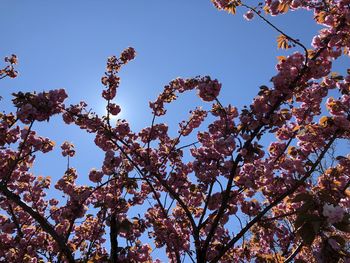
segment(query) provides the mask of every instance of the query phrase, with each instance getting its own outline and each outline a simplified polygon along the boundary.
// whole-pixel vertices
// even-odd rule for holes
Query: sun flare
[[[127,103],[126,103],[122,101],[117,102],[119,103],[115,103],[115,105],[119,106],[120,110],[118,114],[115,115],[110,112],[109,117],[110,120],[114,122],[118,120],[119,119],[123,119],[127,118]],[[103,116],[107,116],[108,112],[107,107],[106,105],[102,105],[100,108],[98,113],[102,115]]]

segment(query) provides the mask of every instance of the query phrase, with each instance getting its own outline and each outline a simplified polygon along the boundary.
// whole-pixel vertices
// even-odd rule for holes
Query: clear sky
[[[122,117],[128,119],[134,129],[139,129],[150,123],[151,117],[147,102],[155,99],[169,81],[179,76],[186,77],[201,75],[210,75],[223,83],[220,100],[240,107],[251,102],[260,85],[269,83],[270,78],[275,74],[276,56],[290,53],[277,50],[276,41],[277,33],[257,18],[249,23],[242,18],[243,9],[235,16],[216,10],[209,0],[187,0],[169,1],[165,0],[137,1],[106,0],[66,1],[50,1],[2,0],[0,21],[2,28],[0,58],[12,53],[18,54],[20,75],[17,79],[2,81],[0,95],[5,98],[0,105],[1,109],[9,109],[10,94],[15,91],[39,91],[57,88],[65,88],[69,95],[68,103],[76,103],[83,99],[97,112],[103,113],[104,105],[100,95],[102,87],[100,79],[104,72],[107,56],[116,55],[129,45],[135,48],[138,54],[136,59],[123,68],[121,73],[122,81],[116,101],[122,105]],[[66,139],[76,143],[80,166],[84,162],[93,163],[97,159],[93,154],[86,156],[79,155],[80,150],[84,154],[92,145],[91,140],[85,139],[85,133],[73,127],[63,126],[58,122],[51,121],[50,125],[44,125],[42,132],[54,139],[59,144]],[[312,14],[295,12],[271,20],[290,34],[308,45],[317,29],[315,23],[310,19]],[[187,117],[189,109],[203,104],[194,94],[186,95],[169,109],[169,122],[177,122]],[[82,166],[83,171],[91,168]]]
[[[186,77],[201,75],[209,75],[223,83],[220,99],[225,103],[230,103],[239,107],[250,103],[257,92],[260,85],[270,85],[269,80],[275,73],[276,56],[288,54],[294,51],[277,50],[276,38],[279,34],[257,18],[249,22],[243,19],[243,9],[233,16],[215,9],[209,0],[135,0],[79,0],[74,1],[62,0],[58,1],[36,0],[1,0],[0,5],[1,43],[0,58],[15,52],[19,58],[19,78],[12,80],[4,80],[0,82],[0,95],[5,98],[0,103],[0,110],[10,111],[10,93],[18,91],[40,91],[64,87],[69,95],[68,103],[76,103],[84,99],[95,112],[103,113],[104,107],[100,94],[103,87],[100,80],[105,68],[106,58],[111,55],[118,55],[125,48],[132,45],[137,51],[136,59],[123,68],[121,73],[122,81],[118,93],[116,102],[122,106],[122,117],[127,119],[136,131],[151,122],[151,112],[148,108],[148,101],[155,99],[169,81],[179,76]],[[75,127],[63,125],[58,117],[47,123],[34,125],[42,134],[55,140],[58,146],[65,140],[73,142],[77,148],[77,155],[71,163],[82,176],[81,183],[87,182],[87,171],[93,167],[100,167],[101,155],[99,150],[93,146],[93,138]],[[312,14],[304,12],[292,12],[277,18],[269,18],[273,23],[309,47],[312,37],[319,29],[311,18]],[[66,161],[57,150],[43,158],[39,158],[35,170],[38,174],[49,175],[56,178],[64,173]],[[170,107],[167,122],[177,129],[177,123],[186,117],[190,109],[204,104],[194,94],[189,94]]]

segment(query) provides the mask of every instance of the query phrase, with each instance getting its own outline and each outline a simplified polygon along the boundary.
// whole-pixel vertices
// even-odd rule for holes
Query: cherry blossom
[[[279,57],[270,83],[262,85],[250,104],[240,109],[221,102],[220,93],[225,87],[217,79],[207,76],[172,79],[149,105],[153,116],[151,124],[139,130],[134,130],[127,120],[111,121],[111,115],[118,116],[122,108],[114,102],[121,82],[119,74],[122,68],[136,57],[136,51],[130,47],[121,52],[121,56],[109,56],[101,81],[101,95],[105,102],[106,116],[95,114],[84,101],[66,106],[67,93],[63,88],[41,92],[18,92],[13,94],[14,112],[1,112],[0,118],[0,262],[160,262],[154,250],[163,248],[170,262],[306,262],[350,262],[348,241],[350,237],[350,155],[338,155],[335,144],[350,139],[350,69],[340,73],[332,72],[335,60],[350,54],[350,12],[348,0],[310,1],[267,0],[252,6],[240,0],[211,0],[216,8],[234,14],[240,9],[245,12],[245,19],[260,19],[279,33],[278,46],[293,49],[285,56]],[[70,166],[69,159],[75,155],[75,146],[67,140],[61,144],[61,155],[67,159],[67,166],[58,180],[33,172],[37,157],[55,150],[55,142],[35,131],[37,122],[51,126],[50,119],[56,115],[61,116],[65,125],[74,125],[93,136],[94,143],[103,153],[102,163],[85,174],[76,167]],[[291,11],[305,10],[313,13],[314,20],[321,28],[313,38],[310,49],[269,22],[269,18]],[[167,105],[173,102],[185,92],[192,92],[197,100],[187,120],[178,123],[164,123],[162,116],[167,115]],[[7,66],[0,71],[0,78],[18,76],[14,68],[18,57],[12,55],[4,59]],[[50,191],[58,192],[63,198],[49,196]],[[83,177],[88,184],[80,185]]]

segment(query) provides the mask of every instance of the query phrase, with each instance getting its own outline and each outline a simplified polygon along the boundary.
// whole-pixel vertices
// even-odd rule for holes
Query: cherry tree
[[[105,99],[107,112],[103,117],[91,112],[86,102],[70,105],[63,104],[68,95],[63,89],[28,93],[20,92],[13,94],[13,103],[18,111],[0,113],[0,262],[161,262],[151,254],[152,247],[164,248],[170,262],[350,262],[350,213],[350,156],[334,156],[331,162],[326,161],[336,142],[348,140],[350,136],[350,68],[341,75],[331,71],[334,60],[350,55],[350,0],[305,1],[301,0],[267,0],[252,6],[238,0],[211,0],[216,8],[235,14],[237,8],[246,8],[245,20],[259,19],[278,32],[277,44],[279,48],[295,50],[288,56],[279,58],[271,83],[261,86],[251,105],[241,109],[220,103],[221,82],[208,76],[172,80],[155,100],[149,103],[153,117],[151,125],[139,131],[132,131],[126,120],[111,121],[120,113],[120,106],[114,103],[120,80],[118,74],[122,67],[135,58],[135,50],[129,47],[118,56],[108,57],[105,73],[101,80],[104,87],[101,95]],[[78,171],[68,163],[75,154],[74,145],[67,141],[61,145],[62,155],[67,158],[67,170],[58,181],[52,183],[50,177],[37,176],[31,171],[37,156],[52,151],[56,144],[48,138],[40,136],[33,128],[34,123],[48,121],[52,115],[61,115],[66,125],[75,125],[95,136],[95,143],[104,153],[104,161],[98,169],[92,169],[88,175],[90,185],[77,185]],[[298,40],[286,34],[268,20],[268,16],[274,16],[302,9],[313,12],[315,21],[323,27],[312,40],[312,49],[308,49]],[[193,108],[188,119],[178,124],[164,124],[160,118],[167,114],[166,107],[184,93],[193,90],[210,109]],[[0,71],[0,78],[16,77],[17,56],[13,55],[4,59],[8,66]],[[46,197],[52,187],[66,195],[64,200]],[[137,206],[143,206],[145,213],[134,216],[130,211]],[[275,139],[267,147],[263,145],[262,140],[273,133]],[[171,137],[169,131],[178,129],[178,135]]]

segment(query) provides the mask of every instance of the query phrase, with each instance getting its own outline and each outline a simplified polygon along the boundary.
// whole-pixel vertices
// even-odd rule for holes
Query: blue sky
[[[0,95],[5,98],[0,103],[0,110],[10,111],[10,93],[18,91],[40,91],[64,87],[69,95],[68,103],[76,103],[84,99],[97,113],[103,113],[104,107],[100,94],[103,87],[100,80],[105,68],[106,58],[111,55],[118,55],[125,48],[132,45],[137,51],[136,59],[123,68],[121,74],[122,80],[116,100],[122,107],[122,117],[127,119],[136,131],[151,123],[151,112],[148,108],[148,101],[155,99],[169,81],[179,76],[186,77],[201,75],[208,75],[219,80],[223,84],[220,99],[225,104],[230,103],[239,107],[250,104],[260,85],[269,85],[269,80],[275,73],[276,56],[292,53],[277,49],[276,38],[279,34],[257,18],[250,22],[245,21],[242,16],[244,9],[240,9],[237,15],[233,16],[215,9],[209,0],[164,0],[136,1],[118,0],[52,1],[2,0],[0,22],[2,26],[0,58],[15,52],[19,58],[19,78],[12,80],[4,80],[0,82]],[[75,127],[63,125],[60,118],[55,118],[48,123],[34,125],[42,134],[55,140],[58,146],[65,140],[73,142],[77,148],[77,157],[70,162],[82,176],[81,183],[87,182],[87,172],[93,167],[100,167],[101,153],[93,144],[93,137]],[[311,18],[313,14],[304,12],[292,12],[287,15],[269,19],[277,26],[309,47],[312,37],[319,29]],[[43,158],[39,157],[34,171],[39,174],[50,175],[57,179],[65,170],[66,160],[60,156],[58,149]],[[169,115],[166,120],[169,124],[173,123],[175,129],[178,122],[187,117],[188,110],[204,104],[193,94],[187,94],[172,106],[168,108]]]
[[[100,79],[104,72],[107,57],[114,54],[118,55],[126,47],[133,46],[138,54],[135,60],[126,66],[121,72],[122,82],[118,92],[117,101],[122,107],[122,117],[128,119],[133,128],[139,129],[150,123],[151,117],[147,102],[155,99],[169,81],[179,76],[186,77],[201,75],[210,75],[223,83],[221,101],[240,107],[251,102],[260,85],[269,83],[270,79],[275,73],[276,56],[287,53],[276,48],[277,33],[257,18],[249,23],[242,18],[243,10],[235,16],[216,10],[210,1],[189,0],[169,1],[160,0],[144,1],[99,1],[95,0],[79,1],[11,1],[3,0],[0,21],[3,24],[0,57],[13,53],[18,55],[20,76],[14,80],[2,81],[0,93],[6,99],[0,104],[1,108],[9,109],[10,94],[15,91],[38,91],[64,87],[69,95],[68,103],[76,103],[83,99],[97,112],[103,113],[104,105],[100,95],[102,88]],[[271,20],[291,35],[308,45],[317,28],[307,12],[296,12]],[[79,143],[84,133],[71,127],[61,127],[59,123],[51,123],[50,127],[43,127],[43,131],[57,138],[57,144],[67,138],[77,144],[78,153],[91,146],[86,141]],[[203,104],[194,94],[186,95],[169,109],[169,122],[177,122],[187,117],[189,109]],[[53,127],[57,134],[51,134]]]

